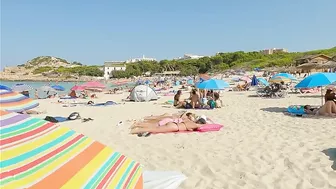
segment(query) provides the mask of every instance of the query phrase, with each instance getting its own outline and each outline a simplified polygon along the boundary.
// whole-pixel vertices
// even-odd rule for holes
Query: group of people
[[[206,109],[221,108],[222,106],[222,101],[221,101],[219,93],[215,92],[212,90],[205,90],[195,89],[195,88],[191,90],[190,95],[188,99],[181,100],[182,91],[178,90],[176,95],[174,97],[174,101],[173,105],[177,108],[194,109]]]
[[[327,89],[325,96],[325,104],[322,106],[318,108],[315,108],[309,105],[305,105],[304,108],[305,112],[308,114],[314,115],[331,116],[336,116],[336,89],[332,90],[333,89]]]
[[[208,122],[209,120],[205,116],[201,116],[199,117],[194,114],[189,112],[187,113],[185,112],[180,115],[178,114],[171,115],[167,114],[165,114],[158,116],[153,116],[145,117],[143,121],[133,124],[131,128],[131,134],[138,134],[138,136],[148,136],[152,133],[164,133],[168,132],[189,131],[193,131],[197,129]]]

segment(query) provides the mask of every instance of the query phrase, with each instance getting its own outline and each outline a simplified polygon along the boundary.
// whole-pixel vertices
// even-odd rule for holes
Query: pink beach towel
[[[222,130],[220,129],[224,126],[220,124],[204,124],[203,126],[199,128],[195,131],[185,131],[169,132],[164,132],[167,133],[183,133],[198,132],[206,132],[217,131]],[[155,134],[164,134],[162,133],[152,133]]]

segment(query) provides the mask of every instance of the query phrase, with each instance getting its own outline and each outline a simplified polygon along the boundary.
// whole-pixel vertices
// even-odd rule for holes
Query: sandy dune
[[[98,107],[77,106],[62,108],[60,104],[54,103],[57,99],[41,100],[40,110],[47,110],[47,115],[56,116],[66,116],[75,111],[79,111],[82,117],[92,117],[94,121],[84,123],[76,121],[61,123],[100,141],[142,163],[146,170],[175,170],[184,173],[188,178],[180,187],[186,189],[196,188],[203,189],[220,189],[225,188],[236,189],[240,188],[253,189],[299,189],[322,188],[336,188],[336,118],[304,118],[288,116],[282,113],[287,106],[294,104],[314,104],[318,105],[322,102],[319,97],[309,97],[298,95],[292,95],[284,99],[264,99],[252,96],[256,93],[252,91],[248,92],[226,92],[221,95],[225,105],[223,108],[209,111],[205,110],[198,110],[192,112],[205,115],[220,123],[224,124],[224,128],[220,132],[202,133],[158,134],[145,138],[141,138],[128,134],[131,123],[130,119],[139,119],[145,116],[167,113],[177,113],[178,109],[162,107],[161,103],[173,97],[163,97],[158,102],[138,103],[129,102],[118,106]],[[104,102],[109,99],[119,102],[128,95],[126,93],[121,95],[101,95],[97,102]],[[118,121],[123,121],[123,125],[117,126]],[[41,118],[46,115],[37,115]]]

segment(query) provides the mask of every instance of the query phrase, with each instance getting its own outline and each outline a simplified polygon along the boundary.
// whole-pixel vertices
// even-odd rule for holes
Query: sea
[[[59,85],[65,88],[65,91],[59,91],[56,93],[61,94],[67,94],[69,93],[71,88],[76,85],[80,85],[84,83],[85,82],[50,82],[32,81],[4,81],[0,80],[0,85],[4,85],[11,88],[16,84],[26,84],[30,86],[34,89],[37,89],[43,86],[47,86],[46,85],[50,86],[55,85]],[[132,86],[135,84],[131,84],[119,85],[117,86],[110,83],[108,84],[106,84],[107,89],[111,89],[117,87]],[[40,97],[46,97],[47,95],[46,93],[42,91],[38,91],[39,98]],[[35,95],[35,90],[31,90],[30,93],[30,97],[32,97],[32,99]]]

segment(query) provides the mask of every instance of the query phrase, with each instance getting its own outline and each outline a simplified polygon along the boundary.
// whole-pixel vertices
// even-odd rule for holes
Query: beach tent
[[[157,94],[156,93],[153,89],[148,86],[144,85],[139,85],[135,87],[134,87],[131,92],[130,95],[130,100],[133,101],[139,102],[146,101],[157,100],[158,98]]]
[[[22,112],[26,110],[29,110],[38,106],[39,104],[38,102],[26,96],[16,92],[5,90],[0,90],[0,108],[1,110],[17,112]]]
[[[47,121],[31,117],[25,114],[10,113],[4,111],[0,111],[0,121],[1,125],[0,130],[1,141],[0,145],[1,151],[0,168],[1,166],[0,188],[128,188],[143,189],[143,184],[142,169],[140,164],[98,142],[93,140],[82,134],[76,132],[68,128],[59,126]]]

